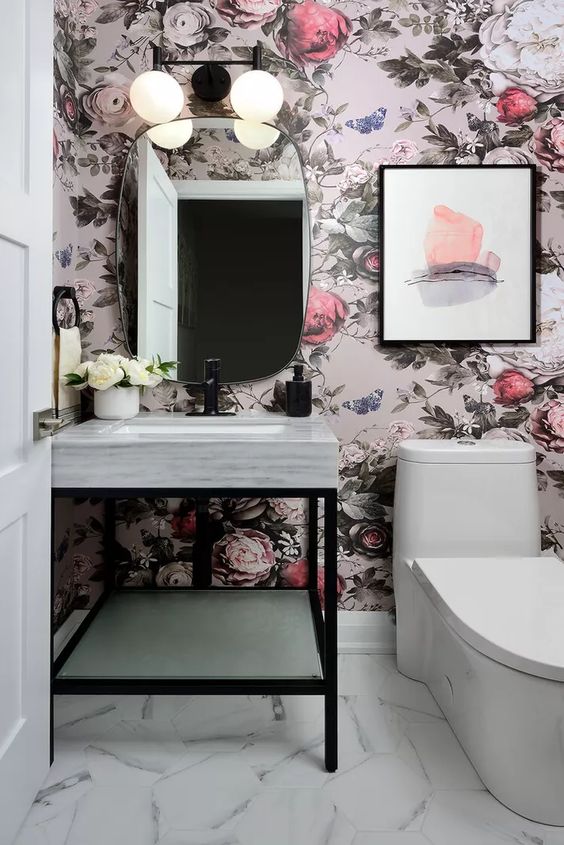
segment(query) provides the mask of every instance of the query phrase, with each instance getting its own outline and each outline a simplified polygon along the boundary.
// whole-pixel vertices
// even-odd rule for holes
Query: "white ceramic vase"
[[[101,419],[112,420],[130,419],[136,416],[139,411],[140,394],[139,387],[117,387],[113,386],[103,391],[97,390],[94,391],[94,410],[95,416]]]

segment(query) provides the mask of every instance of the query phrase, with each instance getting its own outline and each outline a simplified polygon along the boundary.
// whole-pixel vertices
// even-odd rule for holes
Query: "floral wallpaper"
[[[341,440],[339,527],[340,604],[343,609],[386,610],[393,608],[390,556],[395,452],[400,439],[413,436],[427,438],[508,438],[533,442],[538,450],[538,475],[543,513],[543,545],[562,554],[564,473],[564,22],[562,0],[263,0],[203,0],[199,2],[144,0],[56,0],[54,163],[58,228],[55,237],[56,277],[76,285],[83,314],[82,332],[85,356],[123,345],[116,291],[114,228],[119,184],[127,149],[140,127],[127,97],[130,80],[151,62],[150,43],[157,40],[171,57],[243,57],[259,38],[265,45],[265,67],[280,77],[287,98],[277,122],[297,143],[304,157],[313,229],[313,273],[301,357],[314,386],[315,404]],[[478,165],[532,162],[538,167],[538,344],[511,347],[426,345],[383,348],[378,343],[377,165],[387,163]],[[300,584],[304,582],[306,514],[300,501],[249,499],[213,502],[215,581],[230,584]],[[121,502],[120,507],[120,583],[169,585],[190,583],[195,504],[187,500]],[[283,383],[270,380],[224,390],[224,401],[237,407],[283,411]],[[86,502],[76,506],[74,532],[94,561],[99,541],[98,505]],[[180,385],[163,385],[146,399],[147,407],[183,410],[196,402]],[[206,111],[191,93],[187,73],[177,73],[186,86],[186,114]],[[86,592],[95,590],[94,573],[81,580]],[[229,115],[228,102],[214,110]]]

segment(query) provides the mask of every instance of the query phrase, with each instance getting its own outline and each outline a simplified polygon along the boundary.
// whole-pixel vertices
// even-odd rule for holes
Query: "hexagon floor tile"
[[[417,828],[419,819],[431,794],[431,786],[428,780],[415,772],[403,759],[390,754],[382,754],[371,757],[342,775],[338,774],[330,779],[323,789],[352,822],[358,831],[383,830],[401,830],[409,826]]]
[[[319,790],[300,789],[271,789],[264,792],[253,801],[236,830],[241,845],[322,845],[351,845],[355,834],[354,828],[329,799]]]
[[[166,775],[153,786],[153,798],[154,804],[172,829],[189,830],[203,830],[220,827],[243,812],[250,801],[260,789],[260,782],[248,766],[243,763],[233,754],[216,754],[197,762],[183,770],[171,775]]]
[[[330,776],[323,767],[323,703],[320,697],[236,696],[99,696],[57,697],[55,762],[14,845],[255,845],[523,845],[564,845],[564,829],[533,824],[503,807],[484,788],[425,686],[398,674],[392,655],[341,655],[340,660],[340,769]]]

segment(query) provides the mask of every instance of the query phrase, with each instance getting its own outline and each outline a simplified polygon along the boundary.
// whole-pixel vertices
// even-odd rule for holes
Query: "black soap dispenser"
[[[295,417],[305,417],[311,415],[312,409],[312,384],[310,380],[305,380],[303,373],[303,365],[297,363],[294,367],[294,373],[293,380],[286,382],[286,412],[288,416]]]

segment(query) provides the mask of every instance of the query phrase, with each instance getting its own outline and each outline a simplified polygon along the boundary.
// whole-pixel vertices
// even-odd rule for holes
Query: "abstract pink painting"
[[[535,293],[533,259],[534,235],[534,169],[527,166],[457,167],[416,166],[382,166],[380,170],[380,256],[381,340],[386,343],[426,341],[449,343],[490,342],[529,342],[535,337]]]
[[[456,305],[483,297],[493,292],[495,286],[503,281],[496,276],[501,264],[500,257],[490,249],[482,249],[484,229],[480,222],[445,205],[435,205],[424,240],[424,249],[427,266],[425,270],[414,272],[408,284],[416,284],[424,304],[437,307]]]

